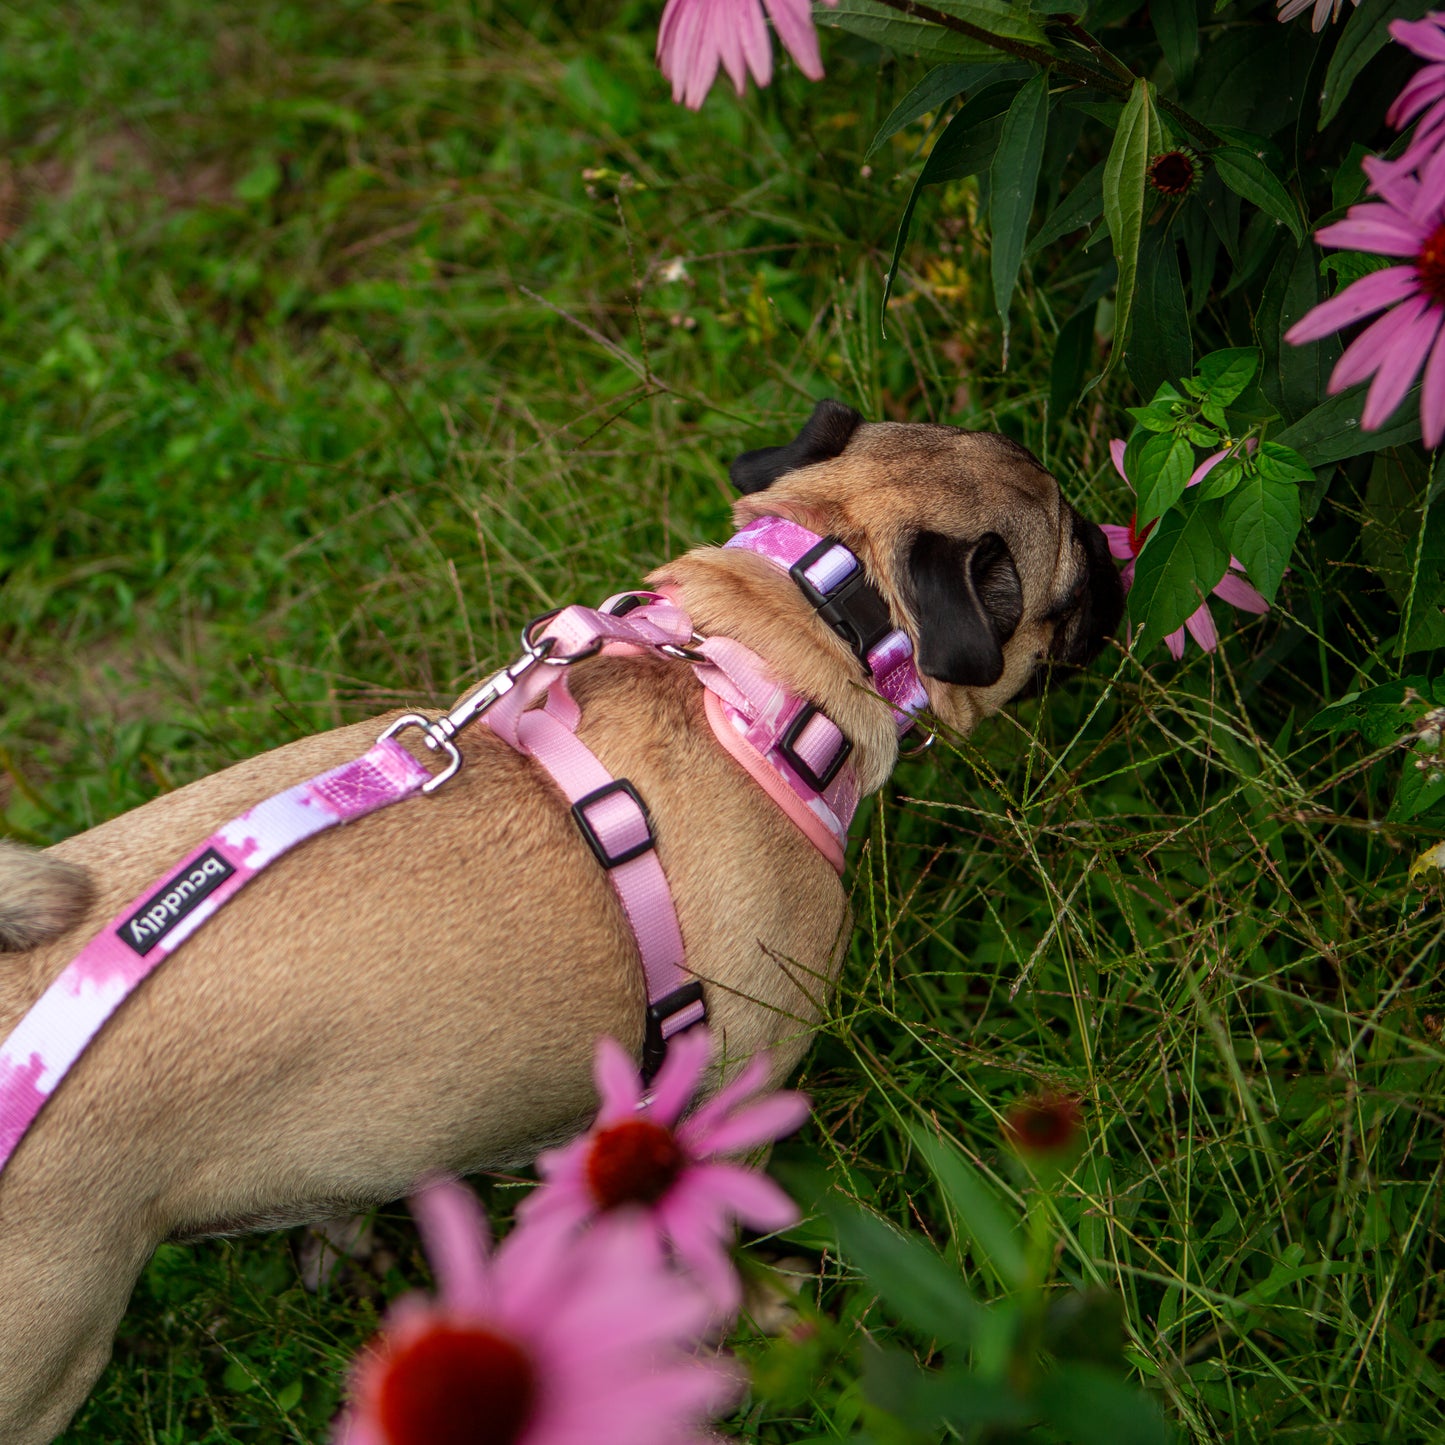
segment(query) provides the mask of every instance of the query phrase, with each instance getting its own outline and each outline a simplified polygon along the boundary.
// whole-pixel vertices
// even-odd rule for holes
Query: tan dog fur
[[[535,767],[479,726],[463,736],[464,770],[446,787],[316,838],[283,857],[158,970],[81,1059],[0,1177],[0,1445],[41,1445],[62,1429],[103,1368],[137,1274],[162,1239],[301,1222],[399,1197],[429,1173],[520,1165],[585,1125],[596,1105],[589,1072],[595,1038],[605,1033],[640,1048],[644,998],[634,942],[606,876],[586,849],[555,786]],[[572,670],[585,742],[648,801],[688,950],[728,1063],[770,1048],[777,1079],[796,1064],[840,963],[850,921],[843,886],[830,865],[713,740],[693,673],[684,663],[641,658],[593,660]],[[1025,607],[997,684],[974,690],[926,680],[937,716],[963,729],[1007,702],[1057,640],[1047,616],[1088,567],[1053,479],[1002,439],[938,428],[863,425],[840,457],[798,469],[736,504],[739,522],[770,512],[840,536],[861,556],[898,622],[919,633],[900,559],[920,525],[959,538],[1001,532],[1017,560]],[[75,926],[26,954],[0,955],[0,1038],[94,932],[221,823],[267,796],[364,752],[388,720],[386,716],[301,740],[192,784],[38,855],[0,849],[0,923],[19,880],[33,928]],[[816,618],[788,578],[755,556],[703,547],[661,568],[651,580],[676,585],[699,630],[739,637],[849,733],[865,792],[881,787],[897,757],[890,712],[865,686],[850,650]],[[85,870],[46,870],[51,859]]]

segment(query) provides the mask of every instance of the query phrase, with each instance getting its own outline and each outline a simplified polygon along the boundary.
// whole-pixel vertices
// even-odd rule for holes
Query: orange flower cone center
[[[1198,176],[1195,162],[1192,156],[1182,152],[1174,151],[1155,156],[1149,163],[1148,170],[1149,180],[1157,191],[1167,196],[1183,196],[1193,188]]]
[[[604,1210],[628,1204],[650,1205],[659,1201],[671,1187],[687,1162],[671,1130],[649,1121],[638,1119],[625,1121],[600,1131],[593,1142],[586,1166],[587,1183],[596,1202]]]
[[[1140,531],[1137,525],[1137,512],[1131,518],[1128,530],[1128,542],[1133,554],[1137,557],[1145,540],[1156,523],[1152,521]]]
[[[1425,241],[1417,257],[1416,270],[1423,288],[1436,303],[1445,304],[1445,222],[1441,223]]]
[[[389,1357],[378,1397],[378,1419],[388,1445],[518,1445],[532,1415],[536,1397],[536,1375],[531,1359],[515,1342],[484,1328],[447,1325],[434,1327]]]

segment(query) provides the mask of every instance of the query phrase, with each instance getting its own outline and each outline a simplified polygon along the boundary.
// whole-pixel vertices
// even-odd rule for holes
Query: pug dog
[[[515,1167],[586,1127],[596,1107],[589,1066],[600,1034],[640,1048],[646,999],[635,940],[614,891],[574,825],[566,799],[537,765],[479,726],[458,739],[465,765],[449,785],[318,836],[286,854],[166,961],[119,1011],[60,1086],[0,1178],[0,1443],[42,1445],[64,1428],[102,1370],[137,1276],[158,1243],[313,1221],[399,1198],[428,1176]],[[1044,668],[1088,663],[1120,622],[1124,596],[1101,529],[1080,518],[1031,452],[1001,436],[937,425],[871,424],[843,404],[823,401],[791,443],[746,453],[732,465],[737,526],[775,515],[847,544],[912,646],[934,716],[963,733],[1033,684]],[[684,939],[726,1067],[766,1050],[778,1080],[798,1061],[841,963],[851,917],[837,870],[714,738],[692,668],[656,655],[596,658],[570,669],[583,743],[645,797]],[[305,738],[181,788],[43,852],[0,847],[0,1035],[4,1037],[91,936],[189,849],[258,801],[364,753],[395,714]],[[847,734],[862,794],[881,788],[899,755],[891,708],[859,680],[858,660],[783,571],[748,551],[701,546],[657,569],[648,585],[672,589],[700,634],[736,638]]]

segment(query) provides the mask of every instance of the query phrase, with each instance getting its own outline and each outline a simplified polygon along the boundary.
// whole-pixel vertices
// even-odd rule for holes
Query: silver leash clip
[[[389,738],[412,726],[419,728],[428,749],[445,752],[447,759],[446,766],[421,787],[423,792],[430,793],[455,776],[462,764],[462,757],[453,740],[458,732],[483,714],[505,696],[533,667],[546,660],[553,649],[555,639],[545,636],[535,643],[530,639],[530,627],[523,635],[524,655],[488,678],[476,689],[465,697],[449,712],[434,720],[415,713],[406,714],[394,721],[381,735],[381,739]]]

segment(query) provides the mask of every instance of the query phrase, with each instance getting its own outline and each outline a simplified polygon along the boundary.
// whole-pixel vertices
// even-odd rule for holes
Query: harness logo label
[[[237,870],[214,849],[208,849],[181,873],[169,880],[128,919],[120,926],[117,936],[138,954],[144,956],[153,949]]]

